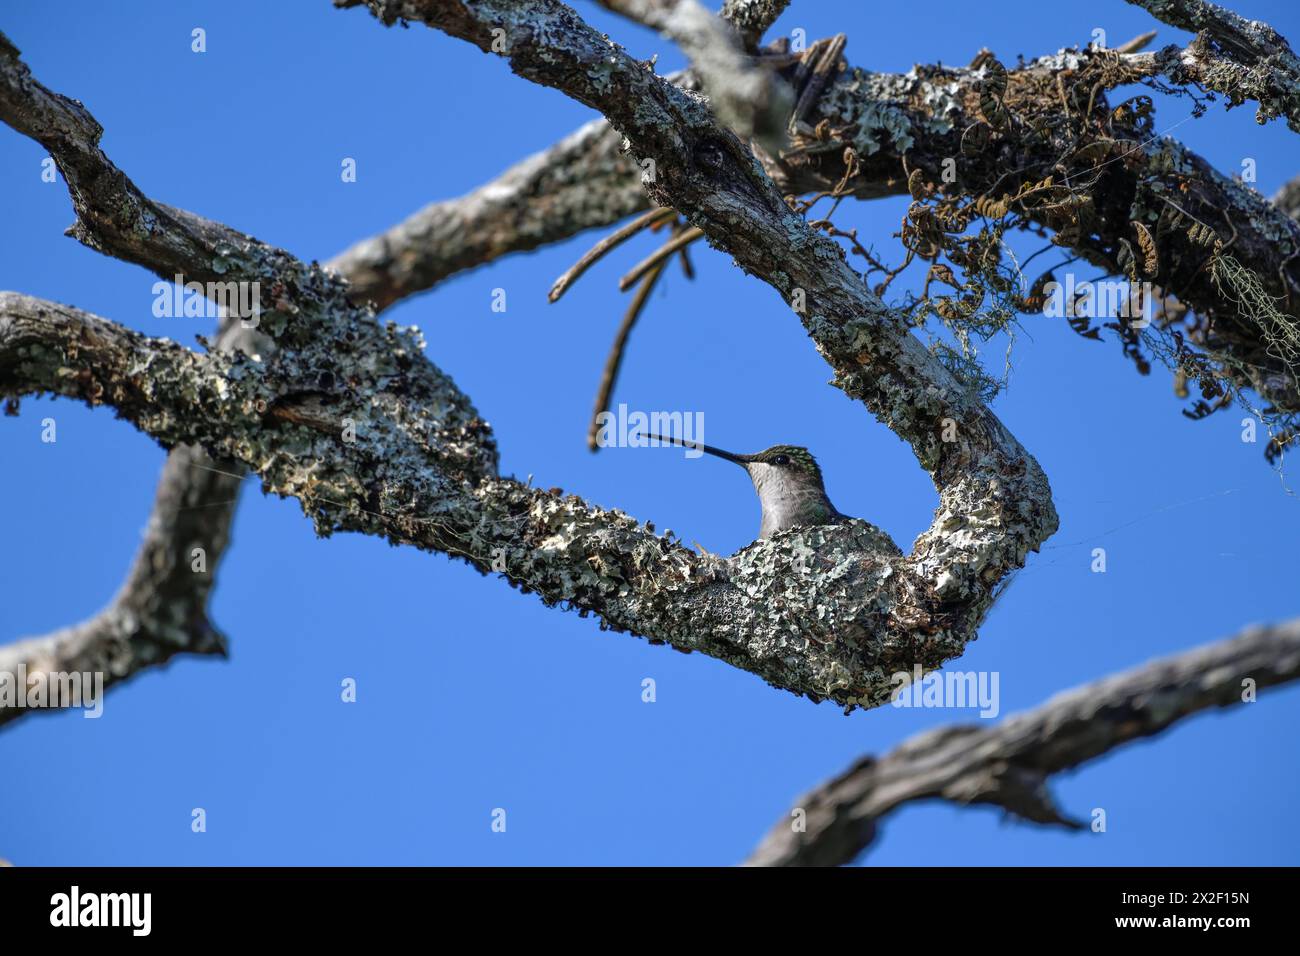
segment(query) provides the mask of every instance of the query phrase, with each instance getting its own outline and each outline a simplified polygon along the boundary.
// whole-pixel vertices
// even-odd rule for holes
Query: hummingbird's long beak
[[[644,437],[655,439],[670,444],[692,449],[696,449],[743,466],[752,460],[752,456],[732,453],[698,442],[688,442],[676,438],[672,438],[650,433],[646,433]]]

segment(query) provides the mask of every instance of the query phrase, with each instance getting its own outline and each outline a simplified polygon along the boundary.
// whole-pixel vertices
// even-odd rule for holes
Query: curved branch
[[[158,485],[144,537],[128,576],[115,598],[89,621],[53,633],[0,646],[0,673],[36,672],[103,673],[105,689],[150,668],[166,664],[176,653],[225,656],[227,641],[210,620],[208,606],[218,567],[228,543],[244,475],[243,465],[230,459],[213,460],[194,445],[179,445],[169,452]],[[222,320],[215,347],[221,351],[270,354],[275,346],[265,337],[229,317]],[[0,724],[37,711],[13,708],[0,710]]]
[[[235,467],[223,462],[212,463],[200,450],[187,446],[174,450],[167,459],[142,545],[126,581],[112,602],[90,621],[47,635],[0,646],[0,673],[102,673],[106,689],[148,668],[164,665],[176,654],[225,655],[226,641],[208,618],[207,605],[218,563],[227,544],[241,479],[216,469]],[[0,706],[0,725],[37,710]]]
[[[692,552],[623,514],[509,480],[466,481],[450,469],[422,416],[455,396],[428,394],[385,373],[366,381],[366,361],[347,350],[346,337],[321,342],[319,356],[297,354],[309,382],[318,380],[321,356],[331,356],[357,380],[352,391],[328,403],[317,393],[280,392],[278,370],[239,354],[196,355],[167,340],[152,339],[76,309],[12,293],[0,293],[0,396],[49,392],[110,407],[165,444],[181,441],[202,445],[208,453],[237,458],[261,477],[265,491],[298,498],[319,532],[354,531],[462,558],[486,574],[502,570],[509,582],[553,605],[571,606],[600,615],[603,627],[633,632],[682,649],[703,651],[798,694],[852,705],[877,698],[875,647],[846,620],[871,600],[897,552],[884,534],[864,522],[851,526],[808,529],[755,545],[730,561]],[[419,344],[393,330],[386,350],[371,341],[362,346],[372,365],[420,355]],[[349,411],[355,418],[355,439],[349,442],[342,424]],[[772,587],[785,590],[784,603],[773,604]]]
[[[879,704],[889,694],[885,676],[899,660],[934,667],[963,650],[999,580],[1056,526],[1043,473],[990,413],[962,389],[860,282],[833,243],[808,231],[736,138],[716,125],[703,101],[668,84],[608,45],[560,5],[510,4],[504,15],[522,14],[509,39],[522,54],[524,72],[557,69],[582,83],[581,95],[608,110],[641,154],[658,159],[655,199],[676,201],[715,240],[792,300],[807,304],[802,318],[848,394],[859,397],[912,444],[942,491],[937,522],[906,559],[882,533],[865,522],[793,532],[757,543],[728,561],[696,555],[621,514],[494,477],[495,455],[486,428],[454,384],[424,359],[418,334],[375,324],[370,314],[351,305],[332,278],[242,237],[242,263],[264,266],[271,255],[287,258],[286,277],[308,274],[309,283],[283,282],[280,309],[303,329],[279,324],[278,351],[265,362],[240,353],[202,356],[63,307],[11,295],[0,301],[0,389],[9,395],[47,391],[109,405],[164,444],[191,443],[249,466],[269,492],[296,497],[321,534],[350,530],[464,558],[485,573],[503,566],[509,581],[546,601],[597,613],[603,625],[716,656],[794,692],[851,706]],[[478,39],[489,40],[488,26],[456,7]],[[558,46],[533,44],[536,26]],[[257,267],[240,265],[235,275],[257,275]],[[940,439],[955,424],[957,441]]]
[[[797,831],[789,817],[775,825],[746,863],[758,866],[823,866],[849,863],[871,844],[884,817],[906,803],[937,798],[960,804],[995,805],[1027,821],[1081,828],[1059,812],[1046,786],[1050,776],[1082,765],[1132,741],[1162,733],[1172,725],[1200,711],[1242,703],[1246,688],[1260,689],[1300,679],[1300,618],[1280,624],[1248,629],[1239,636],[1156,661],[1055,696],[1036,710],[1011,717],[991,727],[969,724],[942,727],[914,737],[880,759],[867,757],[795,802],[805,829]]]
[[[941,502],[934,521],[906,559],[878,551],[872,561],[889,568],[882,578],[859,584],[856,608],[833,607],[839,638],[847,631],[872,647],[875,665],[904,659],[932,667],[957,654],[972,637],[998,583],[1057,527],[1046,478],[1035,462],[979,399],[961,386],[909,331],[905,323],[869,292],[832,240],[815,233],[788,205],[745,146],[715,122],[704,103],[672,85],[589,28],[570,8],[548,0],[518,3],[486,2],[466,6],[447,0],[371,0],[370,12],[387,24],[400,19],[424,22],[490,51],[504,32],[505,55],[515,72],[600,110],[628,140],[633,155],[654,159],[658,176],[646,186],[656,201],[679,210],[744,269],[764,280],[801,311],[805,326],[836,374],[835,384],[858,399],[910,445],[939,488]],[[870,683],[869,702],[878,703],[888,695],[880,674]],[[769,592],[774,598],[792,583],[777,576]]]

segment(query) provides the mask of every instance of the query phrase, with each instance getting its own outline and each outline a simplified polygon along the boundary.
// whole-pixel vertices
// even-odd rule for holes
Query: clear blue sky
[[[110,693],[98,722],[72,714],[28,718],[0,733],[0,855],[21,864],[725,864],[740,860],[798,795],[865,752],[882,752],[931,725],[975,718],[971,712],[881,709],[844,717],[701,655],[682,655],[557,611],[448,559],[349,535],[318,541],[296,502],[267,498],[247,485],[215,594],[212,615],[233,641],[231,660],[181,659]],[[45,85],[84,101],[103,125],[105,150],[150,196],[228,223],[306,258],[325,259],[433,200],[461,194],[590,118],[586,108],[511,75],[503,63],[424,27],[385,30],[362,11],[335,12],[327,1],[70,4],[9,0],[2,27]],[[1140,379],[1115,345],[1082,341],[1060,320],[1025,318],[1009,389],[994,407],[1051,476],[1062,528],[1018,578],[956,668],[999,671],[1003,714],[1035,706],[1058,690],[1300,611],[1295,555],[1300,509],[1229,413],[1196,423],[1182,417],[1163,368]],[[430,359],[454,376],[497,431],[504,473],[559,486],[728,554],[753,538],[759,514],[745,476],[728,464],[664,451],[585,449],[585,426],[606,350],[626,303],[615,281],[651,239],[596,267],[558,306],[545,303],[550,282],[594,241],[591,235],[458,277],[386,316],[425,329]],[[1206,714],[1055,781],[1067,813],[1107,809],[1107,833],[1075,835],[1004,821],[996,810],[914,806],[889,819],[868,864],[1298,864],[1300,686],[1225,713]],[[883,526],[905,549],[929,521],[936,493],[902,442],[826,382],[830,372],[776,294],[701,246],[694,285],[672,274],[636,329],[616,398],[640,409],[703,409],[709,442],[745,452],[782,441],[808,445],[819,456],[836,506]],[[117,591],[139,542],[165,453],[110,413],[63,401],[24,401],[20,418],[0,418],[0,641],[46,632],[95,614]],[[1122,2],[861,4],[796,1],[771,36],[802,27],[810,39],[845,31],[853,64],[900,71],[918,62],[966,63],[984,45],[1008,62],[1088,41],[1099,26],[1116,45],[1154,25],[1145,13]],[[148,332],[191,343],[208,320],[153,318],[152,274],[87,250],[61,233],[73,219],[65,187],[40,181],[41,147],[0,127],[0,287],[63,301]],[[1296,134],[1218,105],[1175,133],[1228,172],[1254,157],[1265,195],[1300,170]],[[901,201],[842,206],[840,221],[892,254]],[[638,54],[681,62],[667,43],[581,4],[579,10]],[[1253,0],[1241,9],[1300,41],[1300,8],[1280,0]],[[1185,119],[1188,103],[1160,101],[1159,129]],[[358,680],[358,703],[339,702],[342,678]],[[1108,573],[1090,573],[1092,548],[1107,548]],[[58,443],[40,442],[40,420],[57,418]],[[206,28],[208,53],[190,53],[192,27]],[[357,159],[358,182],[340,182],[341,158]],[[508,810],[507,833],[490,832],[494,807]],[[190,832],[193,807],[207,810],[207,833]],[[641,702],[642,678],[657,680],[658,702]],[[508,312],[490,311],[496,287],[508,290]],[[1186,38],[1162,26],[1158,43]]]

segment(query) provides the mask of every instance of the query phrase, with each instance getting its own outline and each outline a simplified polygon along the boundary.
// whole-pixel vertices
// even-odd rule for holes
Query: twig
[[[621,291],[625,291],[645,275],[660,262],[670,257],[704,235],[703,231],[695,226],[686,229],[639,263],[629,272],[620,279],[619,287]]]
[[[556,280],[548,296],[550,302],[554,303],[567,291],[568,287],[585,273],[592,265],[606,254],[645,228],[667,220],[676,214],[672,208],[661,207],[644,214],[602,239]]]
[[[588,448],[594,452],[598,450],[597,437],[600,429],[599,422],[600,414],[608,409],[613,390],[617,380],[627,341],[653,290],[670,260],[665,256],[649,270],[641,281],[618,329],[605,363],[596,399],[587,439]]]

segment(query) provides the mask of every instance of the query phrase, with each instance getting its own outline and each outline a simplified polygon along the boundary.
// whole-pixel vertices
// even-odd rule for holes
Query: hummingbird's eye
[[[782,454],[776,456],[773,460],[773,464],[780,466],[783,466],[789,464],[789,460],[788,456]]]

